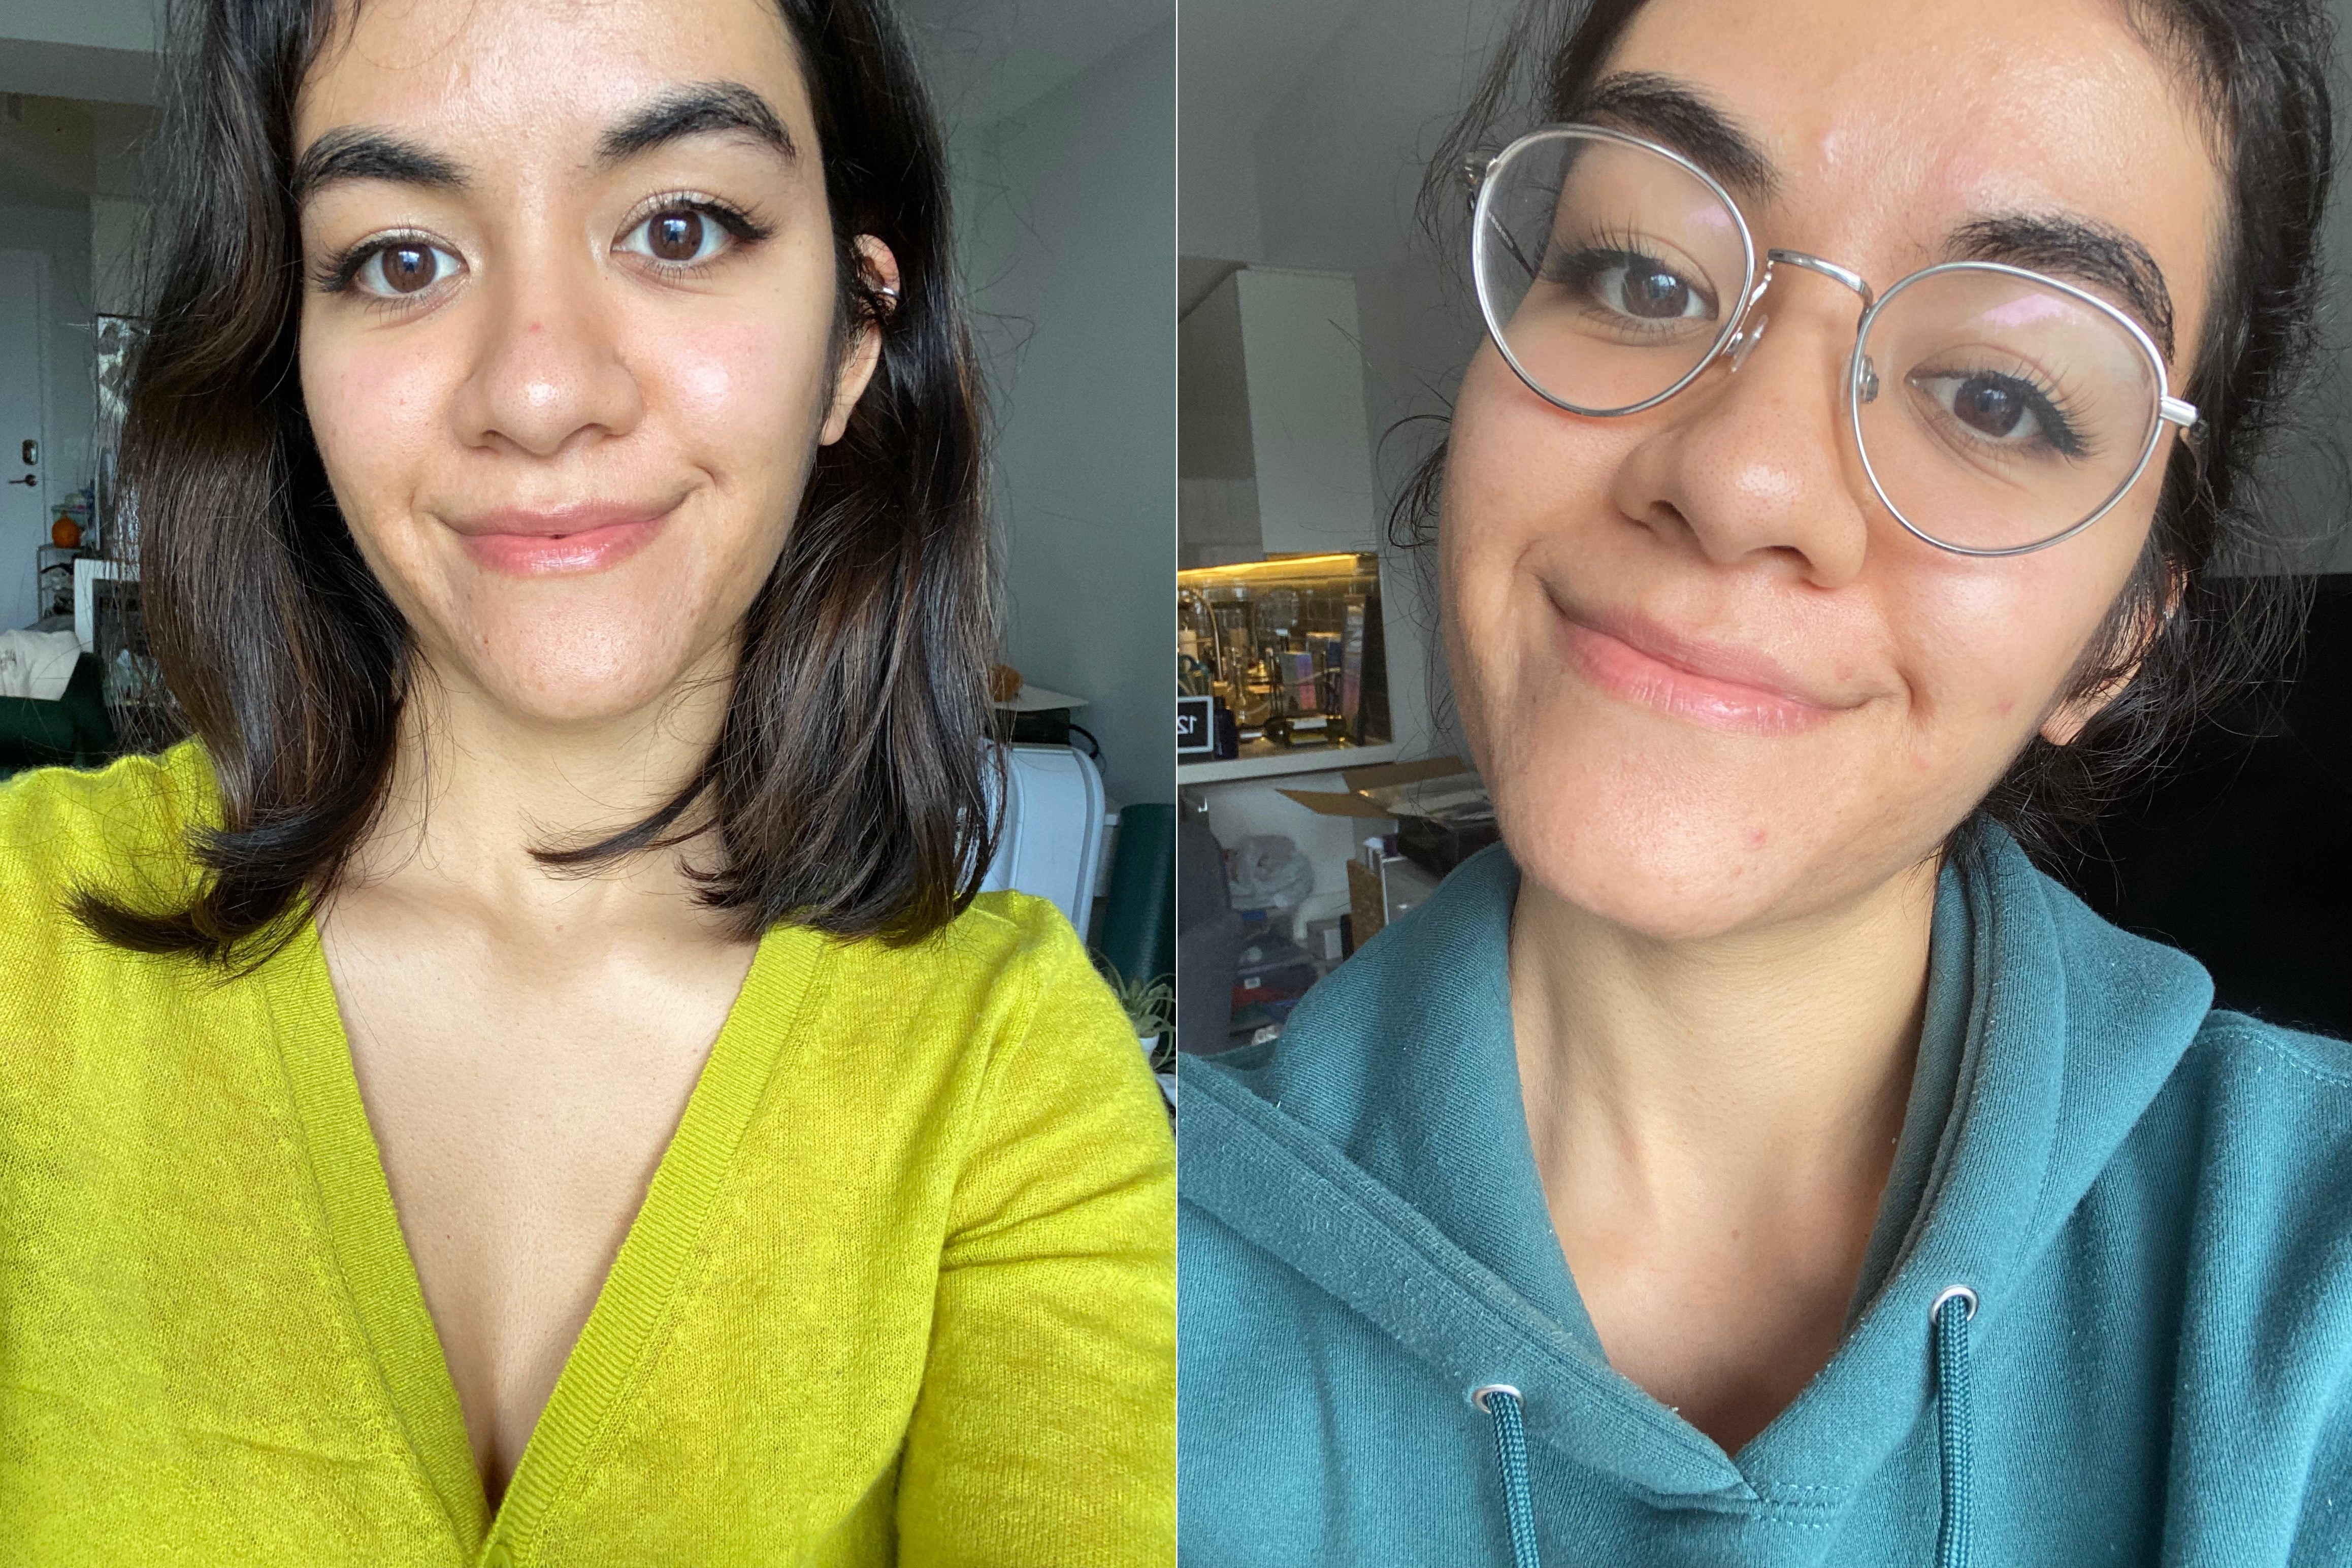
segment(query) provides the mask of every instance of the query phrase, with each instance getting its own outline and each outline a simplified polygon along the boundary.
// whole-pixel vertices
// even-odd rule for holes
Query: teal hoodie
[[[1550,1228],[1523,1114],[1511,1037],[1505,952],[1517,872],[1498,848],[1477,857],[1310,994],[1276,1045],[1183,1065],[1181,1097],[1180,1558],[1196,1568],[1709,1565],[2344,1565],[2352,1555],[2352,1047],[2210,1009],[2210,981],[2189,957],[2109,927],[2039,871],[1998,827],[1967,831],[1939,880],[1926,1020],[1897,1157],[1836,1353],[1783,1413],[1732,1456],[1609,1366]]]

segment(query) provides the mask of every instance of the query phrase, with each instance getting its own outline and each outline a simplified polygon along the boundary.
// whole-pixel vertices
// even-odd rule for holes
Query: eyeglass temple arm
[[[1471,157],[1464,162],[1463,170],[1468,186],[1467,205],[1474,216],[1485,179],[1499,158],[1499,154]],[[1535,277],[1538,268],[1527,256],[1508,231],[1498,227],[1500,237],[1508,252],[1530,279]]]
[[[1464,159],[1462,170],[1466,184],[1466,205],[1474,211],[1485,181],[1500,157],[1500,153],[1480,153]]]

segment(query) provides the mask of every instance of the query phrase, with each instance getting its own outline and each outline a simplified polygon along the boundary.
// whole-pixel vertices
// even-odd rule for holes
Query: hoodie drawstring
[[[1977,1310],[1978,1297],[1969,1287],[1955,1285],[1938,1296],[1930,1310],[1934,1331],[1941,1488],[1941,1512],[1935,1568],[1969,1568],[1971,1495],[1970,1473],[1972,1432],[1969,1402],[1969,1364],[1968,1324]]]
[[[1969,1403],[1969,1360],[1967,1327],[1979,1304],[1975,1291],[1956,1284],[1938,1296],[1931,1308],[1937,1402],[1941,1511],[1934,1568],[1969,1568],[1972,1427]],[[1511,1545],[1513,1568],[1541,1568],[1529,1480],[1521,1391],[1508,1384],[1492,1383],[1473,1390],[1470,1401],[1493,1421]]]
[[[1540,1568],[1521,1410],[1523,1397],[1519,1390],[1508,1384],[1486,1384],[1472,1392],[1472,1403],[1491,1417],[1494,1426],[1512,1550],[1513,1568]]]

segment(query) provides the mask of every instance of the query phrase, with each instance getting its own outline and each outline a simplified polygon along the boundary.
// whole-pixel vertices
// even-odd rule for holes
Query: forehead
[[[1947,234],[1988,213],[2072,214],[2094,219],[2137,237],[2169,279],[2185,346],[2193,342],[2222,212],[2222,189],[2194,87],[2183,69],[2153,51],[2111,0],[2042,0],[2009,6],[1961,6],[1934,0],[1650,0],[1610,55],[1608,69],[1650,71],[1681,79],[1740,123],[1779,169],[1772,207],[1750,213],[1774,243],[1820,251],[1886,280],[1923,261]]]
[[[677,83],[724,79],[744,83],[761,93],[794,133],[807,138],[810,110],[795,49],[773,0],[341,0],[337,23],[305,79],[296,110],[297,148],[331,127],[359,124],[387,126],[441,144],[493,140],[511,158],[560,143],[569,157],[575,142],[641,106],[651,94]]]

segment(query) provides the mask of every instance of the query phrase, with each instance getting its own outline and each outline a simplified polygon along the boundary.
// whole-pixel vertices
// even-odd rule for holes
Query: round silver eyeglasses
[[[1909,274],[1878,295],[1852,269],[1801,251],[1769,249],[1760,275],[1749,226],[1721,184],[1667,147],[1603,127],[1570,123],[1537,130],[1466,171],[1475,188],[1472,268],[1483,317],[1498,351],[1528,387],[1559,408],[1592,417],[1633,415],[1675,395],[1720,358],[1736,371],[1761,339],[1769,319],[1759,309],[1779,267],[1806,269],[1853,289],[1862,303],[1844,397],[1864,471],[1885,507],[1919,539],[1963,555],[2007,556],[2045,548],[2087,528],[2114,507],[2147,469],[2167,425],[2193,429],[2198,409],[2168,394],[2164,359],[2145,329],[2114,306],[2076,286],[2021,268],[1990,261],[1950,261]]]

